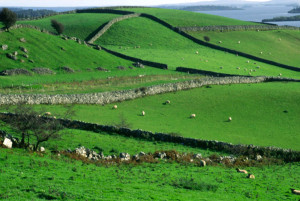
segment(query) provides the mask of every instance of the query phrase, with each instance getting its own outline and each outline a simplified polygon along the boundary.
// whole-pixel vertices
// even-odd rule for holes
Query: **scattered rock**
[[[4,51],[8,49],[8,45],[4,44],[5,45],[1,45],[2,50],[4,50]]]
[[[0,71],[0,75],[4,76],[19,75],[31,75],[31,74],[28,70],[24,69],[11,69],[9,70],[5,70],[1,72]]]
[[[141,63],[139,62],[135,62],[137,63],[133,63],[132,65],[139,68],[144,68],[144,65]]]
[[[40,147],[40,152],[45,152],[45,148],[44,147]]]
[[[30,63],[34,63],[34,61],[33,60],[29,60]]]
[[[53,71],[48,68],[45,68],[41,67],[39,68],[35,68],[31,69],[33,72],[41,75],[48,74],[55,74]]]
[[[24,56],[22,57],[29,58],[29,55],[25,54],[22,55]]]
[[[20,38],[20,42],[24,42],[25,44],[26,40],[25,38],[24,38]]]
[[[77,148],[75,149],[75,153],[84,157],[87,157],[87,153],[85,147],[83,146],[79,148]]]
[[[193,158],[196,159],[202,159],[202,154],[194,154]]]
[[[125,70],[127,69],[123,66],[118,66],[117,68],[120,70]]]
[[[120,153],[119,158],[120,156],[121,161],[126,161],[130,160],[130,154],[126,153]]]
[[[19,61],[22,63],[26,62],[22,59]]]
[[[24,47],[20,47],[20,50],[26,53],[28,53],[28,50]]]
[[[257,155],[256,158],[257,162],[258,161],[262,160],[262,156],[261,155]]]
[[[206,161],[202,160],[200,160],[200,166],[204,167],[205,165],[206,167]]]
[[[145,156],[147,154],[141,151],[139,154],[140,158],[141,156]]]
[[[65,66],[64,67],[60,67],[60,70],[62,70],[68,73],[74,73],[75,72],[72,68]]]
[[[17,56],[9,53],[7,53],[6,56],[11,59],[15,61],[18,59]]]
[[[9,138],[5,138],[3,144],[4,146],[11,149],[12,147],[12,142]]]
[[[108,70],[104,68],[100,67],[97,67],[96,70],[103,71],[107,72]]]
[[[167,157],[166,153],[164,152],[159,152],[155,157],[155,158],[164,159]]]

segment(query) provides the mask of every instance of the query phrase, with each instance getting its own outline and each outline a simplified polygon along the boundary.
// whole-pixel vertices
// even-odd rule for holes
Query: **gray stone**
[[[26,40],[25,38],[24,38],[20,38],[20,42],[24,42],[25,44]]]
[[[28,50],[24,47],[20,47],[21,51],[26,52],[24,53],[28,53]]]
[[[159,159],[165,159],[167,157],[166,153],[162,152],[159,152],[157,156]]]
[[[1,46],[2,50],[4,50],[4,51],[8,49],[8,45],[5,44]]]
[[[140,158],[138,154],[134,155],[133,154],[132,159],[133,159],[138,161]]]
[[[257,162],[258,161],[262,160],[262,156],[261,155],[257,155],[256,158]]]
[[[198,153],[200,154],[194,154],[193,157],[195,159],[202,159],[202,154]]]
[[[75,72],[72,68],[65,66],[64,67],[60,67],[60,69],[68,73],[74,73]]]
[[[120,156],[121,161],[126,161],[130,160],[130,154],[126,153],[120,153],[119,158]]]
[[[11,69],[9,70],[5,70],[1,72],[0,71],[0,75],[6,76],[19,75],[31,75],[31,74],[28,70],[24,69]]]
[[[16,61],[18,59],[16,55],[12,54],[8,54],[10,53],[6,54],[7,57],[11,59]]]
[[[11,149],[12,147],[13,142],[8,138],[4,138],[3,145],[6,147]]]
[[[39,68],[35,68],[31,69],[33,72],[41,75],[48,74],[55,74],[53,71],[48,68],[45,68],[41,67]]]
[[[87,157],[87,152],[85,148],[86,147],[81,146],[83,147],[77,148],[75,149],[75,153],[84,157]]]
[[[133,63],[132,65],[139,68],[144,68],[144,65],[141,63],[139,62],[135,62],[137,63]]]
[[[138,155],[141,157],[141,156],[145,156],[147,154],[141,151]]]

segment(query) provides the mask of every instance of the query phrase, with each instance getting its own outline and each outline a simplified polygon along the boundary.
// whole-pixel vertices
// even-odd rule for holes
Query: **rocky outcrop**
[[[5,70],[1,72],[0,71],[0,75],[5,76],[20,75],[31,75],[31,74],[28,70],[24,69],[11,69],[9,70]]]
[[[31,69],[34,73],[42,75],[49,74],[55,74],[53,71],[48,68],[44,68],[40,67],[41,68],[35,68]]]

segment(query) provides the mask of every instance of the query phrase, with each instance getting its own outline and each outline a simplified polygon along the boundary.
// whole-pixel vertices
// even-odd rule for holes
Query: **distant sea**
[[[194,11],[197,12],[209,14],[210,14],[227,17],[241,20],[248,21],[260,22],[264,19],[270,19],[274,17],[285,16],[289,16],[300,15],[300,13],[292,14],[288,13],[289,9],[290,10],[294,8],[290,6],[268,5],[260,5],[258,6],[249,6],[241,7],[245,10],[233,10],[211,11]],[[300,27],[300,21],[284,21],[280,22],[269,22],[271,23],[279,25],[284,25],[295,26]]]

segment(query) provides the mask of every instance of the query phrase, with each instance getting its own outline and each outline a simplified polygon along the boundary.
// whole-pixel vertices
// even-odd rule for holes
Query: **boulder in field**
[[[24,38],[20,38],[20,42],[21,42],[25,43],[26,41],[26,39]]]
[[[3,145],[6,147],[11,149],[12,147],[13,142],[8,138],[5,138],[3,142]]]
[[[126,161],[130,160],[130,154],[126,153],[120,153],[120,157],[121,161]]]
[[[8,49],[8,45],[4,44],[5,45],[1,45],[2,50],[4,50],[4,51]]]
[[[62,70],[68,73],[74,73],[75,72],[72,68],[65,66],[64,67],[60,67],[60,70]]]

